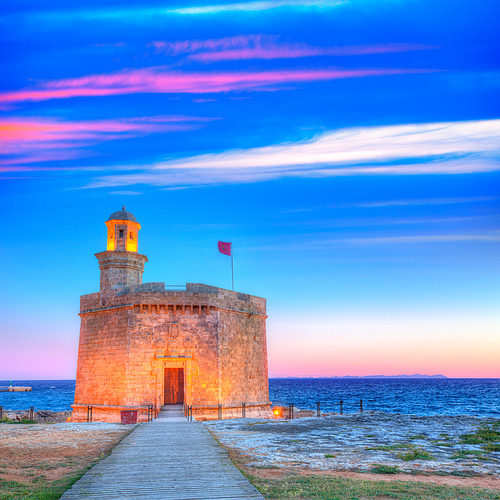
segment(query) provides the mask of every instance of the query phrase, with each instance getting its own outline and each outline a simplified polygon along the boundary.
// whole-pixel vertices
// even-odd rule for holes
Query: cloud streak
[[[265,1],[255,1],[224,4],[196,7],[183,8],[167,10],[167,13],[186,15],[211,14],[245,12],[255,12],[275,9],[284,7],[293,8],[330,8],[338,6],[349,2],[340,0],[269,0]]]
[[[52,81],[24,90],[0,93],[0,105],[7,106],[18,102],[39,101],[77,97],[89,97],[146,93],[216,93],[236,91],[270,91],[282,89],[285,85],[341,79],[433,72],[435,70],[394,68],[354,69],[331,68],[319,69],[290,69],[266,71],[223,72],[194,72],[190,73],[170,71],[163,67],[154,67],[107,74],[91,75],[82,77]]]
[[[253,35],[242,35],[217,39],[199,40],[190,40],[170,42],[166,41],[155,41],[148,45],[155,47],[155,52],[173,56],[181,54],[188,54],[189,59],[206,63],[231,60],[264,59],[279,59],[300,58],[318,56],[344,56],[378,54],[393,53],[433,49],[438,47],[428,45],[407,43],[394,43],[378,45],[345,46],[341,47],[315,47],[302,43],[279,43],[279,36],[255,34]]]
[[[155,133],[189,131],[200,128],[207,122],[216,119],[205,117],[173,116],[161,116],[120,118],[112,120],[88,121],[61,121],[53,118],[39,117],[13,117],[0,120],[0,171],[33,169],[28,167],[15,167],[15,165],[22,165],[52,161],[58,161],[85,157],[91,154],[80,148],[111,140],[124,139]]]
[[[320,135],[312,140],[194,157],[158,163],[144,169],[139,173],[101,177],[91,183],[89,187],[122,186],[137,184],[148,184],[158,186],[190,186],[229,183],[255,182],[286,177],[323,177],[365,175],[407,175],[464,174],[496,171],[500,170],[500,120],[485,120],[480,121],[413,124],[371,127],[348,128]]]

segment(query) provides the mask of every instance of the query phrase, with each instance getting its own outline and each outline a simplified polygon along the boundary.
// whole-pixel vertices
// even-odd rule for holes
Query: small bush
[[[422,460],[432,460],[434,459],[431,454],[420,447],[417,447],[405,453],[399,453],[395,456],[400,459],[405,461]]]
[[[338,455],[334,454],[325,454],[325,456],[324,454],[325,458],[334,458]]]
[[[398,466],[391,466],[379,464],[374,464],[370,471],[371,472],[377,474],[397,474],[401,471],[400,470]]]

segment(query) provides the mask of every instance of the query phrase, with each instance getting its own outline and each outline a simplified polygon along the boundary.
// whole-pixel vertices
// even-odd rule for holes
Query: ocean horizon
[[[316,410],[318,401],[322,412],[339,412],[341,400],[344,413],[352,413],[360,410],[360,400],[363,400],[363,411],[381,411],[389,413],[424,415],[469,415],[500,418],[500,378],[447,378],[443,376],[414,376],[320,377],[279,377],[269,379],[270,401],[275,405],[284,405],[293,404],[298,410]],[[63,411],[71,410],[71,405],[74,400],[75,380],[12,380],[13,385],[33,387],[31,392],[0,392],[0,405],[5,409],[16,410],[28,409],[32,406],[40,410]],[[0,381],[0,386],[10,385],[10,381]]]

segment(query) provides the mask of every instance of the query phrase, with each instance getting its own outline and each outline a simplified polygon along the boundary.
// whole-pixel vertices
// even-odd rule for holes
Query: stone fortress
[[[88,421],[90,412],[93,421],[121,422],[122,412],[137,412],[139,421],[147,420],[147,404],[158,410],[164,405],[179,404],[193,407],[193,416],[204,419],[218,418],[222,409],[223,418],[247,416],[271,416],[268,387],[266,328],[266,299],[206,285],[188,283],[183,290],[167,290],[164,283],[142,283],[142,276],[147,257],[138,253],[138,233],[141,227],[134,216],[124,208],[107,219],[107,250],[96,254],[100,267],[100,292],[81,296],[80,303],[81,322],[75,396],[71,420],[75,422]]]

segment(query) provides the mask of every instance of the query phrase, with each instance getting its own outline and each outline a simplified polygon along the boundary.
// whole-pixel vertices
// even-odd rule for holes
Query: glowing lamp
[[[134,215],[126,211],[124,206],[121,211],[113,213],[105,223],[108,229],[107,240],[107,251],[124,251],[138,253],[138,232],[141,227],[135,218]]]
[[[282,408],[280,407],[275,407],[273,410],[273,416],[277,418],[282,417]]]

